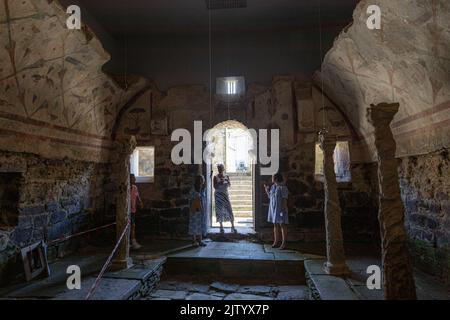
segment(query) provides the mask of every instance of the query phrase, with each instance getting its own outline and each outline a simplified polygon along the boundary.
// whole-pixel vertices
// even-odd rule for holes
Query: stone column
[[[401,199],[398,174],[398,163],[395,157],[396,145],[390,126],[394,116],[398,112],[399,104],[392,104],[383,103],[376,105],[372,105],[368,110],[368,121],[373,125],[374,129],[375,146],[377,151],[379,194],[379,208],[378,217],[380,226],[382,253],[383,281],[385,299],[416,299],[415,283],[414,282],[412,265],[410,259],[407,244],[407,236],[404,225],[404,207]]]
[[[127,224],[130,217],[130,181],[129,177],[130,173],[130,157],[136,146],[136,141],[134,137],[129,138],[119,139],[115,141],[114,148],[115,155],[114,156],[113,170],[114,182],[116,186],[116,235],[118,240]],[[126,269],[132,266],[132,260],[129,256],[130,228],[129,228],[117,251],[111,267],[112,270],[117,270]]]
[[[320,133],[319,138],[320,146],[323,151],[324,158],[323,160],[324,180],[325,202],[325,221],[326,231],[327,261],[324,265],[324,270],[329,274],[339,276],[343,276],[349,274],[350,272],[345,260],[341,222],[341,211],[338,194],[336,177],[334,167],[334,162],[333,157],[336,146],[337,139],[335,135]]]

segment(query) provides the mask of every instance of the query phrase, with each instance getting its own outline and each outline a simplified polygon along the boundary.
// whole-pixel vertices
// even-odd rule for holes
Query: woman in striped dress
[[[214,194],[215,198],[215,209],[216,219],[220,225],[220,232],[224,234],[223,223],[230,221],[232,226],[231,230],[235,233],[237,232],[234,226],[234,217],[230,200],[229,198],[228,189],[231,185],[229,176],[224,174],[224,165],[220,164],[217,167],[219,173],[214,177],[213,181],[215,192]]]

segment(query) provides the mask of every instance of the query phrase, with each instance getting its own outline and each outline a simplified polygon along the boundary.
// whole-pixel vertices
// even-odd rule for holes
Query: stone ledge
[[[353,291],[345,279],[338,277],[326,274],[322,267],[326,260],[308,260],[304,262],[307,281],[307,283],[312,293],[313,299],[328,300],[360,300],[359,296]]]
[[[0,296],[11,299],[41,299],[64,300],[84,300],[87,294],[95,280],[98,272],[105,261],[106,257],[102,255],[95,255],[88,257],[75,256],[58,261],[51,266],[52,273],[51,277],[20,285],[10,289],[6,292],[0,292]],[[109,272],[105,274],[91,300],[133,300],[146,296],[153,290],[160,279],[162,272],[163,264],[167,261],[164,258],[152,260],[144,261],[143,264],[136,265],[129,269],[115,272]],[[82,275],[81,290],[67,290],[66,283],[67,276],[66,272],[67,266],[74,264],[79,265],[82,271]]]

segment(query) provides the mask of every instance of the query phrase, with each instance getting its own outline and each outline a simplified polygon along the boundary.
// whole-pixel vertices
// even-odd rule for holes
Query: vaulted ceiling
[[[105,70],[117,73],[129,72],[154,80],[161,89],[184,84],[200,84],[209,85],[209,48],[211,44],[213,77],[228,76],[245,76],[248,82],[269,83],[274,75],[289,74],[305,80],[311,79],[313,72],[319,68],[324,53],[331,48],[334,38],[352,21],[352,12],[359,0],[247,0],[246,8],[207,10],[206,0],[134,0],[128,1],[94,0],[61,0],[62,5],[77,4],[81,6],[84,22],[90,26],[100,39],[107,51],[111,53],[112,60],[105,66]],[[323,33],[323,55],[320,54],[319,15],[319,3],[321,10],[321,22]],[[209,13],[211,13],[211,43],[209,39]]]
[[[182,33],[180,34],[203,32],[208,31],[209,12],[206,5],[206,0],[134,0],[130,1],[90,0],[79,0],[80,4],[89,11],[108,32],[113,35],[146,35],[156,33]],[[247,7],[234,9],[216,10],[211,10],[211,17],[215,31],[226,30],[257,31],[278,30],[296,28],[318,28],[318,12],[319,2],[321,5],[324,25],[346,25],[350,20],[352,12],[359,0],[247,0]]]

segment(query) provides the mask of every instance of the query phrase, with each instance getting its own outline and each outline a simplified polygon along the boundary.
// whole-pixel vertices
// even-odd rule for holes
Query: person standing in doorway
[[[228,189],[231,185],[229,176],[224,173],[225,169],[223,164],[217,164],[218,174],[214,176],[213,183],[215,191],[214,193],[215,199],[215,209],[216,219],[220,226],[220,232],[224,234],[223,222],[231,222],[232,227],[231,228],[232,232],[237,233],[234,224],[234,217],[230,200],[229,198]]]
[[[277,247],[280,239],[279,235],[281,229],[281,244],[279,248],[281,250],[285,249],[287,240],[287,236],[288,230],[287,225],[289,224],[288,211],[288,194],[289,192],[287,188],[284,184],[283,176],[279,173],[277,173],[272,178],[273,183],[271,187],[264,185],[265,190],[270,200],[268,214],[268,222],[273,223],[274,225],[274,241],[272,247],[275,248]]]
[[[203,235],[206,235],[207,231],[206,195],[205,180],[202,175],[198,175],[195,180],[195,184],[194,186],[195,190],[192,197],[190,209],[189,226],[189,234],[193,236],[194,246],[206,246],[206,243],[202,241]]]
[[[143,210],[143,203],[140,197],[137,185],[136,184],[136,179],[134,174],[131,174],[130,177],[131,190],[130,194],[131,202],[130,208],[131,214],[130,213],[131,227],[131,248],[135,250],[139,250],[142,246],[136,241],[136,233],[135,229],[136,221],[137,204],[139,203],[139,207]]]

